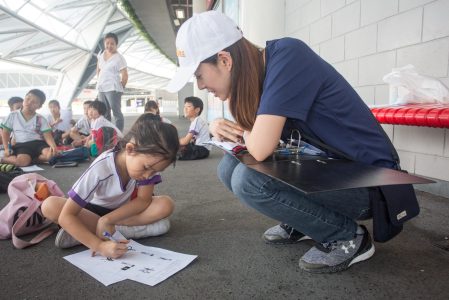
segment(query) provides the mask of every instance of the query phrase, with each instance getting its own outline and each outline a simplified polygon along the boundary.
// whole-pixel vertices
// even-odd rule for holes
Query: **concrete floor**
[[[297,264],[300,257],[313,245],[310,241],[295,245],[275,246],[265,244],[260,237],[262,233],[277,222],[261,215],[241,204],[216,178],[216,167],[222,155],[221,151],[213,150],[209,159],[192,162],[177,161],[176,167],[167,169],[163,174],[163,183],[157,187],[157,193],[170,195],[176,200],[176,209],[171,219],[172,227],[169,233],[161,237],[142,239],[140,243],[183,253],[198,255],[198,259],[186,268],[160,284],[152,287],[128,280],[106,287],[63,259],[63,256],[85,250],[83,246],[62,250],[54,247],[54,236],[35,246],[22,250],[14,249],[10,240],[0,241],[0,299],[213,299],[424,299],[449,299],[449,252],[436,247],[434,243],[449,235],[449,199],[418,191],[422,214],[406,224],[404,231],[396,238],[385,244],[376,243],[376,254],[368,261],[354,265],[345,272],[329,275],[316,275],[301,271]],[[78,168],[53,169],[48,166],[40,174],[56,181],[64,192],[68,190],[89,163],[83,163]],[[172,117],[181,134],[186,132],[188,122]],[[7,195],[0,194],[0,208],[7,204]],[[126,120],[128,126],[136,116],[128,116]],[[195,173],[188,175],[193,168]],[[366,225],[371,229],[371,222]]]

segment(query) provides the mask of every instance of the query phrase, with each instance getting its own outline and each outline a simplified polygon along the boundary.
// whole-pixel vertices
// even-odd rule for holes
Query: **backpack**
[[[72,149],[64,151],[63,151],[52,157],[49,161],[49,165],[54,165],[58,163],[73,162],[80,162],[89,159],[89,150],[85,147],[80,147]]]
[[[0,193],[6,193],[9,185],[12,180],[16,177],[23,174],[25,173],[21,170],[23,169],[18,168],[13,165],[9,164],[0,164]]]
[[[93,137],[98,150],[98,154],[100,154],[107,150],[114,148],[118,141],[118,138],[117,133],[115,129],[111,127],[104,126],[96,130],[92,130]]]
[[[0,239],[7,239],[12,238],[13,245],[17,248],[21,249],[38,243],[50,235],[55,231],[51,228],[48,228],[38,234],[29,241],[21,240],[18,236],[27,234],[41,230],[51,225],[51,221],[46,219],[42,214],[40,207],[42,202],[46,199],[48,195],[52,195],[64,197],[64,194],[55,182],[35,173],[29,173],[18,176],[12,180],[8,188],[8,193],[10,201],[0,212]],[[36,193],[36,186],[41,187]]]

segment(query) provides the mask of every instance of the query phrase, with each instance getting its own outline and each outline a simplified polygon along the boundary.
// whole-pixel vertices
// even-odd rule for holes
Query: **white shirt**
[[[18,110],[10,113],[7,118],[0,127],[5,128],[9,131],[14,133],[14,136],[17,143],[22,143],[37,140],[43,140],[43,139],[41,134],[52,130],[48,123],[46,119],[41,115],[37,113],[29,120],[25,120],[21,111],[22,110]]]
[[[100,70],[98,75],[97,90],[100,92],[109,92],[111,91],[124,92],[123,86],[122,86],[120,78],[120,71],[128,67],[124,58],[121,54],[117,52],[110,57],[106,62],[104,59],[104,52],[100,52],[97,56],[98,62],[98,66]]]
[[[131,178],[127,185],[123,187],[115,162],[114,158],[117,153],[112,150],[108,150],[100,155],[80,177],[69,191],[68,196],[76,202],[79,206],[84,207],[89,203],[110,209],[115,209],[119,207],[129,200],[133,192],[138,186],[149,185],[154,185],[161,182],[161,175],[157,174],[143,181],[137,181]]]
[[[71,128],[70,122],[72,118],[72,114],[71,110],[61,110],[60,113],[60,117],[62,121],[52,127],[53,131],[59,130],[62,131],[66,132],[70,130]],[[51,114],[47,117],[47,121],[50,123],[54,122],[55,120]]]
[[[191,123],[188,132],[193,134],[193,138],[195,139],[195,145],[198,145],[206,147],[209,151],[211,149],[211,145],[207,144],[204,144],[209,141],[210,141],[210,136],[208,126],[206,122],[201,118],[200,117],[196,117]]]
[[[109,127],[114,128],[114,129],[116,132],[118,137],[122,138],[123,136],[122,132],[112,123],[103,116],[100,116],[96,119],[91,121],[91,130],[98,130],[103,127]]]
[[[85,116],[84,116],[76,122],[75,127],[76,128],[78,129],[79,133],[81,133],[85,135],[89,135],[91,127],[89,119]]]

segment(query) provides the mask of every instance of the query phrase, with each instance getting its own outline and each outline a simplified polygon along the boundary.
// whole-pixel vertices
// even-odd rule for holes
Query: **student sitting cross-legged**
[[[81,117],[71,129],[70,132],[70,137],[73,141],[72,142],[72,146],[77,147],[84,145],[86,139],[90,134],[91,125],[90,124],[90,119],[88,115],[88,112],[90,105],[93,101],[88,100],[88,101],[83,102],[83,107],[84,113],[83,117]]]
[[[203,109],[203,103],[201,99],[192,96],[186,98],[184,101],[184,116],[191,121],[188,134],[180,139],[181,151],[180,150],[179,160],[192,160],[208,158],[211,146],[205,143],[211,140],[207,123],[203,119],[199,117]]]
[[[4,156],[1,160],[2,163],[8,163],[21,167],[30,165],[35,158],[39,162],[48,162],[53,155],[57,152],[55,143],[52,134],[52,130],[47,121],[44,117],[35,111],[42,107],[46,99],[45,95],[41,90],[35,89],[31,89],[26,95],[24,100],[22,109],[10,113],[7,118],[2,124],[2,138],[5,151]],[[12,154],[8,146],[11,133],[14,133],[16,144],[12,146]]]
[[[62,228],[57,234],[55,243],[57,247],[66,248],[82,243],[93,251],[107,257],[117,258],[123,255],[128,249],[125,240],[115,243],[104,238],[103,233],[108,232],[112,235],[117,229],[127,238],[137,239],[145,237],[162,235],[169,230],[170,224],[167,217],[171,214],[174,208],[173,200],[168,196],[153,196],[154,185],[162,181],[159,173],[175,161],[179,145],[177,130],[174,126],[160,121],[160,117],[149,114],[144,114],[139,117],[130,130],[115,148],[102,153],[80,177],[68,193],[69,199],[53,196],[46,199],[42,206],[42,211],[45,217],[59,224]]]
[[[160,111],[159,106],[157,102],[153,100],[150,100],[145,104],[144,109],[144,113],[151,113],[151,114],[160,116],[161,120],[166,123],[171,124],[173,123],[169,120],[170,119],[165,118],[160,115]]]
[[[85,141],[85,146],[89,148],[93,144],[95,143],[98,149],[98,154],[113,147],[117,144],[119,138],[122,138],[123,136],[122,132],[113,124],[104,117],[104,115],[106,112],[106,105],[102,102],[97,100],[91,102],[88,109],[88,113],[91,127],[90,134]]]

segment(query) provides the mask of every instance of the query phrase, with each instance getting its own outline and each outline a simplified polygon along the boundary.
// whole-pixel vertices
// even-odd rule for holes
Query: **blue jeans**
[[[356,219],[366,219],[371,214],[368,188],[363,188],[329,192],[315,193],[308,195],[301,192],[280,181],[251,169],[229,154],[225,154],[218,167],[218,177],[224,184],[231,191],[244,203],[265,215],[288,225],[309,236],[314,240],[321,243],[342,240],[349,240],[353,238],[357,229]]]
[[[102,102],[106,105],[106,114],[103,116],[111,122],[111,108],[115,119],[115,124],[117,128],[122,132],[124,128],[124,118],[123,114],[121,110],[121,97],[122,93],[115,91],[111,91],[107,92],[98,92],[98,100]]]

